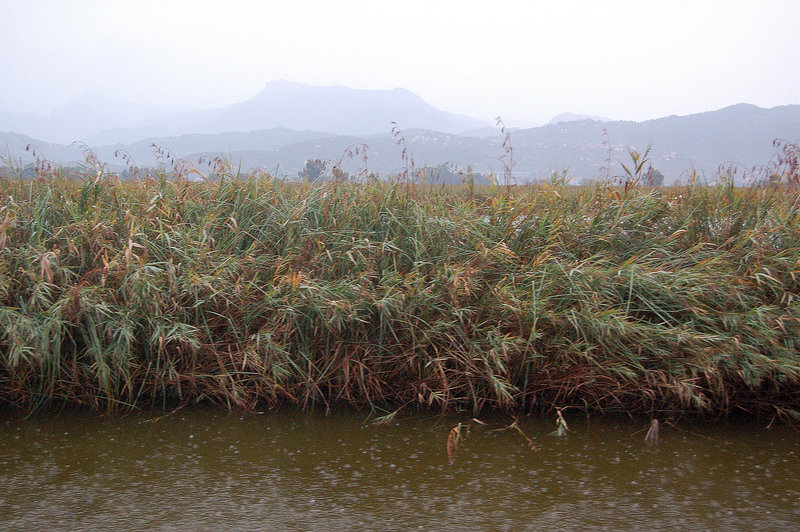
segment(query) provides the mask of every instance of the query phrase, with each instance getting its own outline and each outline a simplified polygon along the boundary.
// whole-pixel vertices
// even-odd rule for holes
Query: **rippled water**
[[[766,431],[762,423],[662,425],[660,443],[649,447],[643,440],[648,423],[606,418],[572,418],[567,437],[553,437],[554,419],[522,419],[519,424],[539,450],[534,452],[516,430],[495,430],[511,424],[511,418],[486,418],[487,427],[472,423],[471,435],[461,442],[454,464],[449,466],[446,445],[448,433],[460,419],[416,417],[386,427],[367,424],[363,413],[340,413],[327,417],[286,412],[257,415],[200,409],[179,411],[156,420],[153,414],[108,419],[84,412],[23,419],[20,415],[0,414],[0,529],[69,529],[281,529],[310,530],[387,529],[617,529],[796,529],[800,528],[800,446],[797,433],[786,427]]]

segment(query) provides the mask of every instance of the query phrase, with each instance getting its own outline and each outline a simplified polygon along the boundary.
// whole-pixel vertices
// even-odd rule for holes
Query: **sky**
[[[379,1],[99,0],[0,0],[0,111],[48,112],[92,90],[122,101],[194,108],[221,107],[255,96],[267,82],[282,79],[316,85],[339,85],[368,89],[408,88],[439,109],[488,119],[501,115],[509,125],[536,125],[564,111],[628,120],[640,120],[712,110],[743,102],[766,107],[800,103],[800,0],[545,1]]]

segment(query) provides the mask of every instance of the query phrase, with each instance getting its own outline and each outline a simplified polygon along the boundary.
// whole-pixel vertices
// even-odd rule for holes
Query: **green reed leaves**
[[[509,189],[372,184],[289,184],[267,178],[198,183],[164,177],[125,184],[92,174],[85,181],[0,179],[0,400],[32,408],[51,402],[73,402],[103,409],[204,400],[248,409],[258,404],[298,403],[307,407],[343,403],[374,408],[415,404],[425,408],[514,410],[567,407],[723,413],[738,409],[787,412],[798,409],[800,313],[800,214],[797,190],[785,188],[688,187],[656,189],[602,185],[572,187],[559,183]]]

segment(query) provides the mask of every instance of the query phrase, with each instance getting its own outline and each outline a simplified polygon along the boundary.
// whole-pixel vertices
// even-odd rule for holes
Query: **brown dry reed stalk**
[[[659,435],[660,425],[658,419],[653,418],[651,421],[647,432],[645,436],[644,441],[649,444],[656,444],[659,440]]]
[[[446,446],[449,465],[454,465],[456,458],[460,441],[468,436],[469,432],[469,425],[459,423],[449,431]]]
[[[501,149],[502,153],[498,159],[503,169],[504,183],[506,190],[506,195],[510,194],[511,188],[513,184],[513,169],[516,165],[514,158],[512,141],[511,136],[511,132],[506,126],[502,118],[499,116],[495,118],[497,127],[500,127],[503,138]]]

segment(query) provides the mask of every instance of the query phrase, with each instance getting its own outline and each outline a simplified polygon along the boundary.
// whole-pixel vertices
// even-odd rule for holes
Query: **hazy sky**
[[[48,112],[92,89],[124,101],[195,107],[225,106],[254,96],[269,81],[283,79],[319,85],[342,85],[359,88],[408,88],[440,109],[486,118],[502,115],[509,123],[542,122],[563,111],[635,120],[712,110],[743,101],[766,107],[800,102],[800,0],[542,1],[370,1],[102,0],[0,0],[0,110]]]

